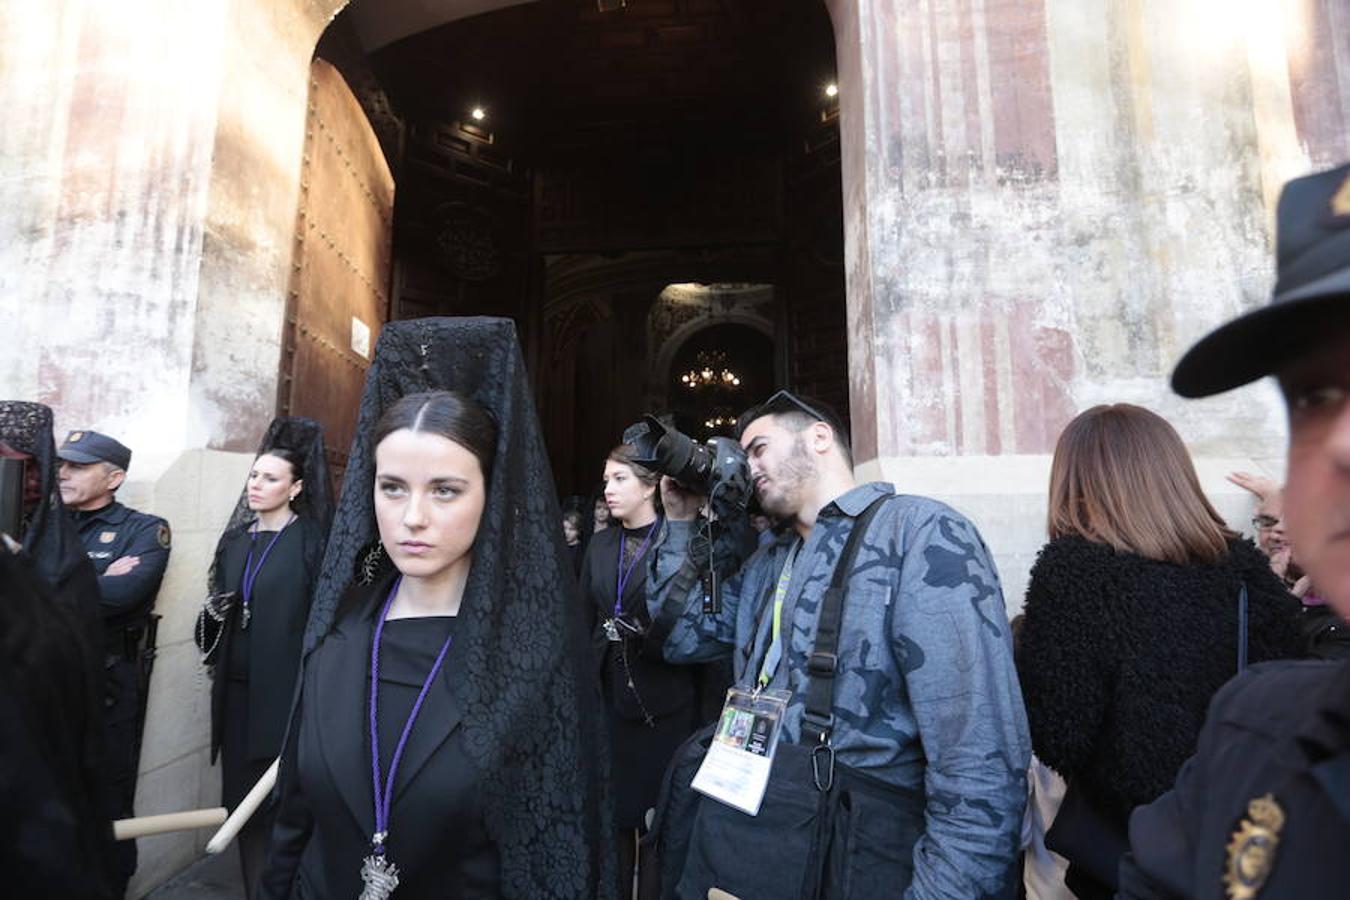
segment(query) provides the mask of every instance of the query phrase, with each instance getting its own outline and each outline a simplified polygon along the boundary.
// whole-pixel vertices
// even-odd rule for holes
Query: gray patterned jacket
[[[978,532],[966,518],[938,501],[914,496],[894,496],[877,511],[848,578],[835,686],[833,741],[839,761],[902,787],[922,790],[926,798],[925,831],[914,850],[914,878],[905,898],[972,898],[1000,892],[1017,856],[1031,745],[998,576]],[[720,614],[704,615],[699,585],[685,597],[669,596],[671,583],[686,556],[693,523],[669,521],[650,561],[647,597],[653,618],[668,603],[677,617],[663,649],[668,661],[691,663],[732,655],[737,684],[753,687],[770,640],[773,590],[796,536],[795,531],[756,551],[724,585]],[[807,657],[813,647],[819,602],[854,520],[878,496],[895,493],[891,484],[868,483],[854,488],[825,506],[801,550],[782,606],[785,655],[768,686],[792,691],[782,733],[787,741],[799,740]]]

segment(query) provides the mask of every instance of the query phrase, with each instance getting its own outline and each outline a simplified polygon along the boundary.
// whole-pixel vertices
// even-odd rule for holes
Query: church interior
[[[643,412],[673,413],[679,426],[698,438],[726,432],[738,411],[787,384],[847,412],[848,395],[837,86],[834,79],[834,34],[823,2],[660,0],[603,10],[592,0],[543,0],[449,22],[382,44],[355,3],[337,16],[317,43],[312,94],[350,92],[356,103],[310,98],[325,111],[307,134],[308,179],[297,224],[298,264],[289,303],[279,411],[316,416],[334,431],[335,456],[350,430],[333,385],[357,390],[362,370],[343,340],[348,321],[487,314],[513,318],[521,336],[560,492],[589,492],[604,454]],[[324,165],[336,146],[325,135],[367,129],[375,138],[355,145],[379,149],[368,182],[387,184],[371,217],[372,190],[351,191],[352,165]],[[335,254],[362,264],[333,267],[325,258]],[[316,221],[324,241],[304,241]]]

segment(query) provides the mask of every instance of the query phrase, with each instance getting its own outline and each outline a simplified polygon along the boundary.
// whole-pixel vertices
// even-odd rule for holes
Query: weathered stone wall
[[[320,31],[343,2],[257,0],[99,3],[2,1],[0,5],[0,95],[7,121],[0,133],[0,308],[7,334],[0,356],[0,395],[48,402],[55,410],[59,434],[68,428],[95,428],[117,435],[135,451],[124,501],[170,519],[176,542],[157,607],[163,618],[142,756],[136,809],[143,814],[192,808],[218,799],[218,771],[206,767],[205,691],[190,634],[214,544],[241,486],[248,456],[200,448],[251,448],[274,410],[281,327],[299,182],[309,60]],[[196,856],[208,833],[183,833],[143,840],[132,896],[143,893]]]
[[[1233,313],[1265,302],[1272,279],[1271,211],[1283,180],[1350,155],[1350,1],[1226,2],[1192,0],[831,0],[840,64],[852,391],[857,443],[866,474],[887,477],[905,490],[941,495],[974,516],[1000,561],[1011,609],[1019,606],[1027,567],[1042,539],[1049,452],[1067,419],[1096,403],[1130,401],[1155,409],[1175,424],[1196,455],[1207,486],[1235,523],[1245,520],[1246,503],[1220,476],[1228,467],[1258,465],[1279,474],[1284,437],[1283,408],[1268,383],[1202,402],[1181,401],[1166,388],[1169,369],[1188,343]]]

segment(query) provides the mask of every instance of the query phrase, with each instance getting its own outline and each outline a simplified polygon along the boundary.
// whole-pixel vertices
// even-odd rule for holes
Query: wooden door
[[[336,483],[340,483],[353,437],[363,383],[380,329],[388,318],[394,181],[377,139],[361,107],[336,68],[318,58],[312,64],[300,197],[279,384],[278,413],[308,416],[324,423],[330,465]]]

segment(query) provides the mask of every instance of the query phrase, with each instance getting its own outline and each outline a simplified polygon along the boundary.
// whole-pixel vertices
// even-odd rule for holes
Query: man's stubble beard
[[[793,444],[792,451],[783,461],[773,480],[778,492],[780,502],[775,503],[772,507],[761,503],[766,512],[779,518],[796,519],[801,511],[803,493],[807,483],[817,476],[815,464],[807,450],[803,436],[798,435]]]

